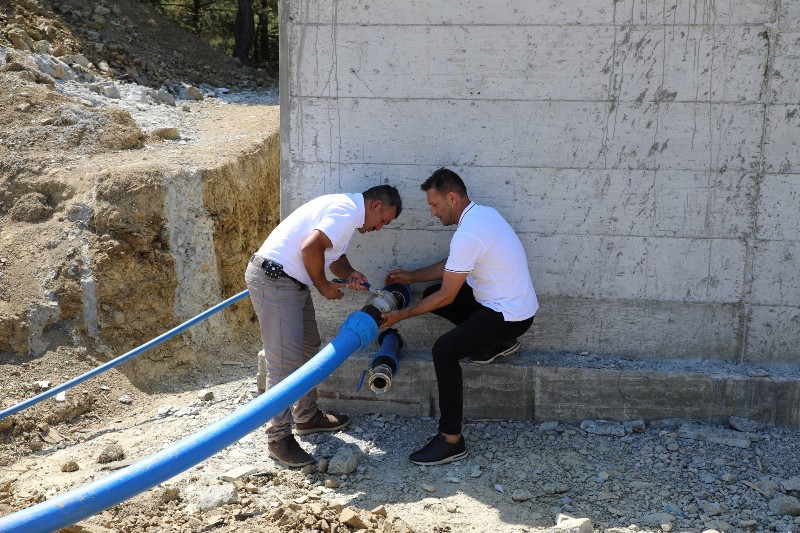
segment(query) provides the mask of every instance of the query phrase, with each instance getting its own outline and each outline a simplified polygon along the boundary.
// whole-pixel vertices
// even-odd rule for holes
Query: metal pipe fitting
[[[411,291],[410,286],[402,284],[389,284],[376,293],[372,293],[366,304],[361,310],[373,317],[373,318],[379,326],[384,320],[380,315],[396,310],[400,310],[406,308],[411,302]]]

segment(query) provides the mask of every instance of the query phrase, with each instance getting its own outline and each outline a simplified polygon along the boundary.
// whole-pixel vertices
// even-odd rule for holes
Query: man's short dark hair
[[[396,208],[396,213],[395,218],[399,217],[402,211],[402,200],[398,191],[395,187],[388,185],[378,185],[370,188],[363,192],[364,199],[369,201],[374,200],[381,200],[385,206],[391,206]]]
[[[443,195],[452,192],[464,197],[467,197],[467,190],[465,185],[461,178],[454,171],[444,168],[439,168],[428,178],[421,185],[421,190],[426,191],[432,188]]]

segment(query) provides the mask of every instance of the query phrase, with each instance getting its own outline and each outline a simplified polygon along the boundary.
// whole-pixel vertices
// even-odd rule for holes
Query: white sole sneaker
[[[493,355],[491,358],[483,360],[472,360],[472,362],[479,364],[488,364],[492,362],[499,357],[504,356],[510,355],[516,352],[520,348],[521,344],[520,342],[515,342],[512,346],[504,350]]]
[[[447,457],[437,461],[426,462],[422,461],[418,461],[412,460],[411,462],[418,465],[423,466],[432,466],[446,464],[453,462],[459,461],[465,459],[468,455],[468,451],[465,450],[459,454]]]

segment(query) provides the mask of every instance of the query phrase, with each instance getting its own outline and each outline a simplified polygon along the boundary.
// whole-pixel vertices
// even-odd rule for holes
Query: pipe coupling
[[[367,379],[369,388],[377,394],[382,394],[390,390],[392,377],[394,372],[387,364],[382,364],[368,370],[368,375]]]

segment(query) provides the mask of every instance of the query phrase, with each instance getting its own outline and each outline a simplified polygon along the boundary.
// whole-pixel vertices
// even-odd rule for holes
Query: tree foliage
[[[180,25],[198,35],[244,63],[266,67],[277,72],[279,59],[278,48],[279,17],[278,12],[278,0],[142,0],[160,9]]]

